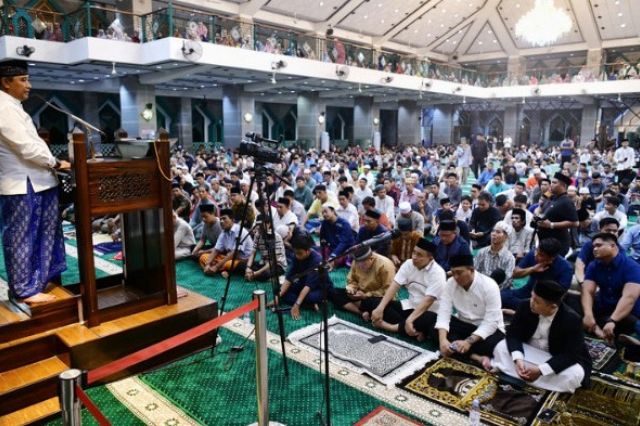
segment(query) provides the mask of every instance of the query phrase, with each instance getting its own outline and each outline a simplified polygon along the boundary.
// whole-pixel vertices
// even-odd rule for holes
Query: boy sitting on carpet
[[[285,277],[285,281],[282,286],[279,293],[279,299],[285,303],[292,305],[291,314],[294,320],[300,319],[300,308],[302,304],[311,305],[317,310],[318,304],[322,301],[323,293],[322,283],[319,274],[317,270],[311,270],[319,265],[322,261],[321,255],[312,249],[314,242],[310,235],[303,233],[299,233],[292,238],[292,244],[295,256]],[[333,293],[333,284],[327,274],[327,297],[331,297]],[[310,272],[298,277],[296,275],[306,271]]]

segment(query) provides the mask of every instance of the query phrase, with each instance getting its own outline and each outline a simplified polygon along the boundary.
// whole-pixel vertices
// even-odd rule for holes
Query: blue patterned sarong
[[[2,241],[9,288],[13,296],[20,298],[26,298],[44,291],[49,281],[58,276],[66,269],[65,250],[58,203],[58,187],[36,193],[33,189],[31,182],[27,180],[27,195],[2,195]]]

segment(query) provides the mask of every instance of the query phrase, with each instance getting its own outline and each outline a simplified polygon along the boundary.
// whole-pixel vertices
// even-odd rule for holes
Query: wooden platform
[[[72,324],[10,341],[0,343],[0,426],[28,424],[51,416],[58,412],[57,391],[58,374],[69,368],[92,369],[205,322],[217,315],[216,301],[190,291],[187,296],[179,299],[177,304],[163,306],[115,319],[91,328],[79,323]],[[215,332],[159,356],[150,361],[108,379],[110,381],[163,364],[210,346],[215,340]],[[0,321],[28,321],[25,314],[6,305],[0,306]]]

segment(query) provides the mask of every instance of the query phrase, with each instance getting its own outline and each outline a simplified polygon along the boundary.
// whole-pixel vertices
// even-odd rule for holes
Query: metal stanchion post
[[[62,424],[65,426],[81,426],[82,422],[81,413],[81,404],[76,394],[75,387],[80,386],[82,373],[79,369],[70,369],[61,373],[59,376],[60,381],[59,386],[59,399],[62,415]]]
[[[257,298],[259,302],[258,309],[255,313],[255,335],[256,357],[256,377],[257,393],[258,415],[258,422],[251,425],[265,426],[269,425],[273,426],[282,424],[274,422],[269,422],[269,407],[268,384],[268,350],[267,346],[266,295],[265,290],[257,290],[253,292],[254,299]]]

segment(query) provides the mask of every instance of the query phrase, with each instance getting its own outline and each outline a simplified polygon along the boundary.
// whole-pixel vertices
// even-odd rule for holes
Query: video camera
[[[253,157],[255,162],[260,163],[277,163],[281,161],[280,155],[277,148],[283,141],[283,137],[282,135],[278,141],[264,138],[261,135],[251,132],[244,135],[251,141],[241,141],[239,148],[239,154]],[[262,143],[274,146],[273,147],[263,146]]]

